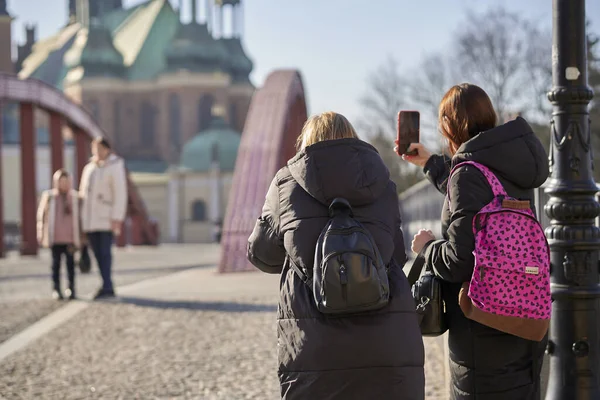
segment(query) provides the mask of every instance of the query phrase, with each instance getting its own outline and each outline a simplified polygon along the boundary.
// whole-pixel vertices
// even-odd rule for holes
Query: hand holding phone
[[[409,152],[408,149],[412,143],[419,143],[420,137],[420,115],[418,111],[400,111],[398,114],[398,124],[397,151],[399,155],[417,155],[419,151],[415,150]]]

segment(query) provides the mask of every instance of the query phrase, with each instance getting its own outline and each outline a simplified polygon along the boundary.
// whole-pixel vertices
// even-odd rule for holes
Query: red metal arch
[[[93,138],[106,135],[90,114],[79,105],[70,100],[65,94],[54,87],[36,79],[19,79],[16,75],[0,73],[0,105],[4,102],[16,102],[20,104],[21,126],[21,164],[23,181],[28,183],[22,185],[22,244],[21,253],[25,255],[37,254],[35,218],[37,196],[35,190],[35,168],[34,107],[40,108],[50,113],[50,125],[52,164],[51,172],[64,166],[63,151],[62,124],[66,123],[72,126],[76,148],[76,169],[79,176],[89,157],[89,143]],[[156,244],[158,240],[157,228],[150,221],[145,205],[135,185],[128,179],[129,194],[128,205],[128,215],[132,220],[130,244]],[[3,255],[3,227],[2,198],[0,192],[0,255]],[[125,234],[117,240],[122,245],[126,242]]]
[[[81,129],[81,131],[92,139],[99,136],[103,136],[105,133],[86,110],[81,107],[68,98],[64,93],[40,80],[30,78],[25,80],[19,79],[16,75],[0,73],[0,101],[7,101],[32,104],[45,110],[59,114],[63,116],[73,125]]]
[[[223,230],[219,272],[232,272],[253,270],[246,258],[247,241],[262,207],[270,183],[276,173],[295,153],[295,142],[307,117],[307,112],[304,89],[300,73],[294,70],[279,70],[270,74],[262,88],[258,90],[252,98],[239,149]]]

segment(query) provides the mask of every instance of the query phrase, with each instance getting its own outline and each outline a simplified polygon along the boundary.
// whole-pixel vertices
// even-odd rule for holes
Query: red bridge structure
[[[219,272],[233,272],[254,270],[246,257],[248,238],[261,211],[269,185],[278,170],[285,165],[287,161],[295,155],[295,143],[307,118],[307,111],[303,83],[299,72],[294,70],[279,70],[270,74],[263,87],[254,94],[249,109],[238,153],[222,234],[221,258]]]
[[[18,103],[20,111],[20,142],[22,178],[21,193],[22,197],[21,242],[21,255],[37,255],[38,249],[36,234],[36,211],[37,207],[35,150],[36,150],[34,109],[39,107],[50,114],[51,173],[64,166],[64,140],[61,132],[65,124],[71,128],[75,145],[77,178],[81,176],[81,172],[89,159],[90,143],[94,138],[106,135],[88,112],[65,96],[61,91],[37,79],[19,79],[16,75],[0,73],[0,105],[7,102]],[[155,245],[158,241],[158,233],[156,225],[150,219],[145,206],[135,186],[128,178],[128,219],[123,234],[117,240],[118,245]],[[4,256],[4,225],[0,224],[0,256]],[[0,189],[0,221],[3,221],[3,197]],[[0,130],[0,155],[2,139]]]

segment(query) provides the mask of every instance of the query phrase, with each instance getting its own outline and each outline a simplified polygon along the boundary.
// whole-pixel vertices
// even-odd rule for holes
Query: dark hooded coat
[[[447,195],[442,213],[442,225],[443,239],[430,243],[424,251],[427,263],[444,282],[443,288],[449,321],[449,343],[451,379],[451,399],[470,400],[537,400],[540,396],[540,384],[539,380],[546,340],[539,343],[512,336],[482,325],[466,318],[458,306],[458,295],[462,283],[470,281],[474,266],[474,237],[472,229],[472,220],[477,213],[493,199],[493,193],[482,173],[474,167],[467,165],[457,169],[451,178],[449,191],[452,209],[449,208]],[[542,185],[549,175],[547,154],[525,119],[518,118],[499,127],[480,133],[462,145],[451,160],[442,156],[432,156],[424,168],[425,175],[443,194],[447,194],[448,177],[451,167],[465,161],[475,161],[488,167],[496,174],[509,196],[534,201],[533,189]]]
[[[409,285],[401,268],[406,260],[395,184],[389,178],[389,173],[375,148],[357,139],[343,139],[322,142],[308,147],[293,158],[276,175],[270,186],[262,213],[249,240],[248,256],[251,262],[264,272],[281,274],[278,316],[278,373],[281,386],[281,397],[286,400],[385,399],[424,400],[424,349]],[[390,265],[391,301],[384,309],[358,316],[326,316],[318,311],[314,303],[311,290],[285,262],[286,255],[302,268],[312,268],[317,239],[328,220],[328,206],[335,197],[345,197],[353,207],[354,215],[372,234],[384,261]]]

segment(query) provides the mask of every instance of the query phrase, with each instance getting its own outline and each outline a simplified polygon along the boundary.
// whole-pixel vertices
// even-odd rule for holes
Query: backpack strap
[[[286,256],[286,261],[291,269],[295,272],[302,281],[303,282],[309,286],[310,286],[310,282],[311,280],[307,274],[295,263],[289,255]]]
[[[478,169],[485,177],[493,192],[494,197],[504,196],[508,196],[508,195],[503,186],[494,173],[487,167],[479,163],[471,161],[467,161],[458,164],[451,169],[450,175],[448,179],[447,190],[447,194],[449,205],[450,203],[450,193],[451,187],[450,180],[455,171],[459,168],[465,165],[471,165]]]
[[[423,269],[430,269],[428,265],[426,265],[425,252],[429,244],[434,241],[429,241],[417,255],[413,261],[408,274],[407,279],[411,288],[419,279]]]

